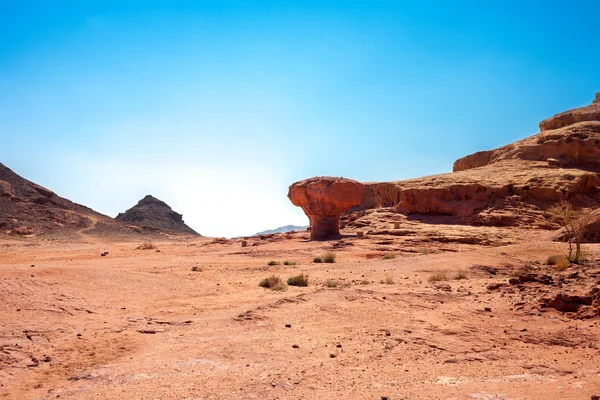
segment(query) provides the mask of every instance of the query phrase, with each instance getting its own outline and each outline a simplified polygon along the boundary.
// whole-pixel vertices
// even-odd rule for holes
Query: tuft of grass
[[[458,272],[454,277],[455,280],[464,280],[469,278],[465,272]]]
[[[338,286],[338,282],[335,280],[329,279],[325,282],[325,286],[329,288],[336,288]]]
[[[196,272],[201,272],[202,270],[199,266],[195,266],[193,267],[192,267],[191,271]]]
[[[381,282],[383,284],[391,285],[395,283],[394,278],[393,280],[393,275],[389,274],[386,274],[385,277]]]
[[[152,250],[158,248],[152,244],[154,243],[149,242],[145,242],[136,248],[136,250]]]
[[[385,253],[387,254],[383,255],[382,259],[385,260],[394,259],[396,258],[396,254],[394,253]]]
[[[274,290],[278,291],[282,291],[286,289],[286,285],[285,284],[281,279],[280,277],[273,275],[264,279],[259,282],[259,286],[265,288]]]
[[[368,285],[372,283],[369,280],[365,279],[364,279],[359,283],[362,285]]]
[[[335,263],[336,257],[335,253],[331,252],[326,252],[328,253],[323,254],[322,258],[324,263]]]
[[[448,280],[447,274],[444,272],[441,272],[430,275],[428,278],[428,282],[435,282],[444,281]]]
[[[321,257],[314,257],[313,259],[313,263],[322,263],[323,261]]]
[[[298,264],[297,263],[296,261],[289,261],[287,260],[282,263],[285,265],[293,266]]]
[[[280,265],[280,262],[278,261],[272,260],[268,262],[269,267],[270,266],[273,266]]]
[[[287,283],[290,286],[299,286],[304,287],[308,286],[308,276],[303,273],[299,274],[299,275],[288,278]]]
[[[557,254],[549,256],[548,257],[546,260],[546,265],[557,265],[560,261],[564,259],[568,261],[567,257],[564,255],[560,254]]]

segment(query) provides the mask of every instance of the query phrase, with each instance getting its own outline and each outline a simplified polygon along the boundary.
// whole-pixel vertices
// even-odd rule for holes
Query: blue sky
[[[538,132],[538,122],[560,111],[590,103],[600,86],[600,42],[597,30],[600,4],[594,1],[302,1],[0,1],[0,161],[18,173],[66,197],[112,216],[132,206],[146,194],[153,194],[173,206],[196,231],[208,236],[237,236],[288,224],[307,224],[306,216],[286,199],[287,188],[293,181],[316,175],[346,176],[363,181],[396,180],[451,171],[453,160],[479,150],[494,148]]]

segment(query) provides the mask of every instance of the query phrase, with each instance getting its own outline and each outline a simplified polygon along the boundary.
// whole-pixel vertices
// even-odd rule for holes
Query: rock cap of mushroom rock
[[[364,185],[357,181],[341,177],[314,177],[296,182],[289,187],[288,197],[294,205],[301,207],[310,220],[311,228],[311,240],[325,240],[340,237],[339,226],[340,215],[350,208],[360,203],[364,189]]]
[[[592,103],[588,106],[574,109],[557,114],[550,118],[540,122],[539,127],[542,132],[560,128],[580,122],[593,121],[600,121],[600,92],[597,92],[595,98]]]

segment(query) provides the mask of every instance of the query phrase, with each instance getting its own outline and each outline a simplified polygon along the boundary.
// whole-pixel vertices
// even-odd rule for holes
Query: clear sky
[[[600,1],[507,0],[503,1],[434,1],[322,0],[108,1],[0,1],[0,161],[23,176],[77,202],[112,216],[129,208],[148,193],[168,202],[196,231],[209,236],[238,236],[288,224],[307,225],[306,216],[286,198],[288,184],[315,175],[343,176],[363,181],[396,180],[450,171],[454,159],[484,149],[491,149],[538,132],[538,122],[560,111],[590,103],[600,88]]]

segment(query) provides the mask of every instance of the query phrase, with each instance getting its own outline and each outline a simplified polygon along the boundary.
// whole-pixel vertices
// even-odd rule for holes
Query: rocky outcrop
[[[174,211],[164,202],[148,194],[134,206],[125,212],[117,215],[116,220],[125,223],[147,228],[155,229],[163,232],[174,233],[180,233],[192,235],[197,235],[199,234],[185,224],[183,220],[182,215]]]
[[[311,240],[326,240],[340,237],[339,223],[341,214],[350,208],[360,203],[364,189],[364,185],[356,181],[344,178],[322,177],[315,177],[292,184],[289,188],[288,197],[294,205],[301,207],[309,219],[311,228]]]
[[[600,121],[600,92],[596,94],[595,99],[591,105],[567,111],[556,115],[546,120],[542,121],[539,125],[540,129],[542,132],[561,128],[573,124],[586,121]]]
[[[481,151],[476,153],[475,153],[456,160],[453,166],[453,171],[456,172],[479,167],[486,165],[489,163],[494,152],[492,151]]]
[[[456,223],[496,226],[517,226],[547,228],[557,227],[546,219],[545,210],[556,203],[565,200],[572,202],[575,206],[598,207],[600,197],[600,120],[591,120],[594,114],[589,112],[600,107],[600,93],[593,104],[582,111],[574,110],[573,115],[585,114],[589,121],[577,117],[569,124],[562,126],[556,122],[554,128],[495,150],[483,151],[461,158],[454,163],[453,173],[386,183],[366,183],[360,204],[352,208],[350,212],[382,207],[393,207],[397,212],[407,215],[418,214],[452,216]],[[566,121],[564,116],[557,120]]]

